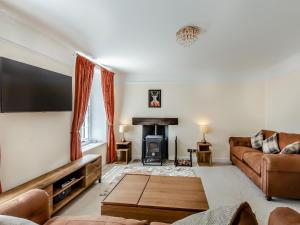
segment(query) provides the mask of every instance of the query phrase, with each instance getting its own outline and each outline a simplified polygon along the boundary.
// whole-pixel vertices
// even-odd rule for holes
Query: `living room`
[[[135,1],[131,0],[78,2],[65,1],[2,0],[0,4],[0,39],[1,75],[5,74],[6,62],[11,66],[20,63],[30,70],[49,71],[66,77],[70,107],[65,105],[62,110],[53,108],[28,110],[24,109],[12,110],[9,106],[20,107],[24,105],[1,96],[0,131],[0,143],[1,155],[0,178],[2,190],[0,202],[4,204],[17,194],[22,194],[43,184],[43,190],[50,187],[54,198],[68,196],[66,187],[54,193],[59,178],[67,175],[78,189],[73,198],[52,208],[51,216],[85,216],[99,219],[103,215],[171,224],[184,215],[177,212],[162,219],[163,211],[143,217],[131,213],[129,217],[119,212],[115,215],[101,208],[111,199],[129,173],[145,177],[164,176],[166,180],[157,182],[166,185],[168,179],[179,177],[178,188],[185,184],[184,179],[200,179],[206,209],[194,210],[207,212],[222,207],[248,202],[252,212],[259,224],[291,224],[299,221],[300,203],[300,193],[298,189],[300,177],[299,123],[298,110],[300,109],[298,84],[300,80],[299,9],[300,3],[293,1],[288,3],[280,1],[242,1],[233,0],[218,3],[206,0],[192,1]],[[161,136],[160,155],[153,152],[147,153],[147,136]],[[287,222],[286,217],[279,213],[269,214],[278,207],[289,207],[283,214],[295,213],[295,220]],[[262,145],[275,134],[277,149],[272,146],[265,151]],[[282,150],[290,144],[294,154],[283,154]],[[3,94],[10,86],[1,81],[0,87]],[[151,163],[151,156],[158,156],[160,162]],[[208,148],[208,156],[199,149],[204,146]],[[22,93],[22,89],[10,88],[15,93]],[[80,84],[88,88],[88,93],[79,88]],[[53,98],[59,94],[56,90],[50,94]],[[249,152],[256,156],[246,159]],[[199,160],[203,160],[207,163],[202,166]],[[64,99],[64,93],[56,101]],[[259,142],[259,146],[255,147],[255,139]],[[7,214],[2,210],[0,205],[0,214]],[[33,222],[43,224],[46,220]],[[233,137],[248,137],[241,140]],[[125,159],[125,164],[116,163]],[[92,69],[85,71],[88,64]],[[137,186],[124,186],[130,189]],[[75,175],[75,180],[68,175]]]

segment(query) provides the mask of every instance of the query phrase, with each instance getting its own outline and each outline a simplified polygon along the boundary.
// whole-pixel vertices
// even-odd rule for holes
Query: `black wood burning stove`
[[[168,130],[167,126],[153,125],[144,125],[143,128],[143,142],[142,157],[142,161],[143,165],[162,165],[163,162],[168,159]]]
[[[142,161],[143,165],[162,165],[164,161],[168,160],[168,125],[178,125],[178,118],[132,118],[132,125],[143,125],[142,138]]]
[[[160,163],[161,166],[163,162],[163,154],[162,148],[163,150],[164,139],[162,135],[149,135],[145,137],[146,141],[146,149],[143,161],[145,163]]]

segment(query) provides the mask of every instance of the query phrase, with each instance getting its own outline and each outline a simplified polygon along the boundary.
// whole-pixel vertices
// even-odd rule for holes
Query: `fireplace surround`
[[[142,136],[142,158],[141,158],[143,165],[162,165],[164,161],[168,160],[168,131],[169,125],[178,125],[178,118],[132,118],[132,125],[143,125]]]

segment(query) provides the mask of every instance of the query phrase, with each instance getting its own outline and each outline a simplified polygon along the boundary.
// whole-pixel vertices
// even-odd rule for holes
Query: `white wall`
[[[289,132],[296,133],[300,133],[300,118],[299,114],[300,110],[300,90],[299,86],[300,82],[300,69],[294,71],[281,74],[281,76],[272,77],[267,81],[266,98],[266,127],[271,130]]]
[[[1,179],[4,190],[7,190],[69,162],[70,136],[70,131],[72,116],[72,112],[39,112],[35,113],[0,113],[0,120],[1,173]],[[23,25],[19,22],[13,20],[0,12],[0,56],[2,56],[50,70],[72,76],[74,67],[72,62],[74,59],[69,49],[64,47],[61,43],[51,39],[37,31]]]
[[[189,155],[185,152],[189,148],[196,148],[196,142],[201,139],[199,124],[206,121],[209,125],[210,131],[207,136],[207,140],[213,143],[213,157],[215,161],[228,161],[229,157],[229,152],[228,137],[235,135],[252,135],[260,129],[264,128],[265,102],[265,83],[261,81],[256,82],[222,83],[166,83],[158,84],[124,83],[118,83],[116,87],[118,95],[116,97],[117,123],[126,124],[131,124],[132,117],[179,117],[179,126],[170,126],[169,131],[169,151],[170,159],[174,158],[174,142],[175,136],[178,136],[178,142],[179,154],[182,158]],[[130,126],[129,131],[126,133],[127,139],[133,141],[133,154],[135,158],[140,158],[141,152],[142,126]],[[148,108],[148,89],[162,89],[162,108]]]
[[[7,190],[67,163],[70,161],[70,134],[72,119],[72,112],[38,112],[34,113],[0,113],[0,147],[1,153],[0,176],[2,183],[3,189]],[[74,73],[74,66],[75,62],[74,51],[70,46],[65,43],[53,39],[33,28],[22,23],[22,21],[18,21],[0,11],[0,56],[9,58],[67,75],[72,76]],[[88,151],[84,152],[84,154],[94,153],[103,155],[102,160],[103,166],[106,162],[106,143]],[[97,136],[105,137],[106,129],[106,125],[98,119],[94,121],[99,125],[100,129],[95,129]],[[97,71],[98,73],[93,86],[99,87],[101,83],[99,77],[101,71]],[[96,113],[103,115],[105,110],[98,104],[98,108],[94,108]],[[99,141],[104,141],[98,138],[94,137]],[[100,88],[96,88],[99,92]],[[101,100],[96,102],[102,102]]]
[[[65,164],[69,161],[70,135],[70,129],[72,116],[72,112],[39,112],[35,113],[0,113],[0,135],[1,157],[1,178],[4,190],[7,190],[46,172]],[[17,46],[2,40],[0,42],[0,55],[9,58],[61,73],[68,75],[72,75],[72,68],[49,58],[24,48]]]
[[[102,144],[96,147],[91,149],[84,152],[83,151],[83,155],[92,154],[100,154],[102,157],[102,166],[106,164],[107,150],[107,144],[105,143]]]
[[[7,190],[67,163],[70,161],[70,134],[72,119],[72,112],[38,112],[34,113],[0,113],[0,142],[1,156],[0,175],[4,191]],[[31,27],[23,24],[0,12],[0,56],[5,57],[71,76],[74,74],[74,69],[75,59],[73,50],[64,43],[58,41],[50,38]],[[106,143],[84,153],[85,154],[91,153],[102,154],[102,161],[104,165],[106,161]],[[98,136],[105,137],[106,128],[100,129],[106,126],[104,124],[97,131]],[[94,108],[97,114],[104,114],[104,109],[98,104],[98,108]],[[99,71],[98,73],[93,86],[100,86]],[[96,123],[101,125],[103,121],[95,120]]]

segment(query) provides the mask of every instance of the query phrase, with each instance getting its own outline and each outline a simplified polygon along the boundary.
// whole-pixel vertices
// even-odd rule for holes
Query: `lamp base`
[[[207,141],[202,139],[200,142],[205,144],[208,143]]]
[[[123,138],[122,137],[121,142],[126,142],[126,140],[127,139]]]
[[[201,143],[207,143],[206,139],[205,138],[205,133],[203,133],[203,137],[201,141]]]

